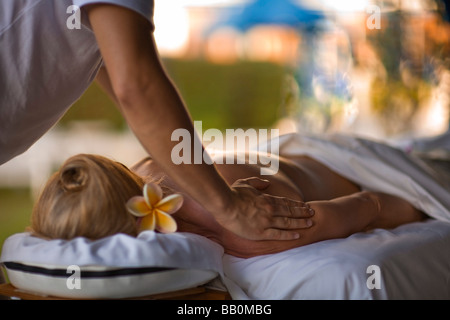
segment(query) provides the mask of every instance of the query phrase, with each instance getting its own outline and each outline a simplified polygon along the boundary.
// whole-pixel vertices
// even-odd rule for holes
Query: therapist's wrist
[[[205,207],[215,218],[217,220],[224,220],[231,217],[236,211],[236,192],[232,188],[228,187],[227,190],[216,197],[211,199]]]

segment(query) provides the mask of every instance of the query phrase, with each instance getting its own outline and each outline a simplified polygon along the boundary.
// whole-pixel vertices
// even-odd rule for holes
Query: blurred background
[[[342,132],[380,140],[387,140],[439,135],[449,129],[450,59],[450,29],[444,0],[393,0],[389,1],[351,0],[155,0],[155,36],[165,67],[181,93],[194,120],[202,121],[203,129],[214,128],[222,130],[234,128],[278,128],[281,133],[296,132],[317,133]],[[23,231],[28,224],[34,199],[51,173],[70,155],[82,152],[103,154],[129,165],[146,155],[112,103],[94,83],[56,127],[25,153],[0,167],[0,246],[10,234]]]

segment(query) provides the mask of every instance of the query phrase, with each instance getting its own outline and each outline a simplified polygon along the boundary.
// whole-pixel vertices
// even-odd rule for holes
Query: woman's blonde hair
[[[51,176],[34,206],[29,231],[36,236],[49,239],[71,239],[79,236],[91,239],[97,239],[118,233],[125,233],[133,236],[137,235],[136,218],[129,213],[126,208],[126,202],[133,196],[142,194],[143,180],[122,164],[98,155],[81,154],[69,158],[56,173]]]

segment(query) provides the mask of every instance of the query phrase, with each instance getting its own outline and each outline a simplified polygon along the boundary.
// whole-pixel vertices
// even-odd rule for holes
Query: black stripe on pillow
[[[147,267],[125,268],[120,268],[112,270],[93,271],[91,270],[87,271],[80,267],[80,278],[99,278],[134,275],[153,273],[175,270],[177,268],[161,267]],[[15,262],[3,262],[6,268],[12,270],[36,274],[46,275],[50,276],[59,277],[66,277],[70,276],[73,272],[68,272],[67,269],[53,269],[29,265],[24,264]]]

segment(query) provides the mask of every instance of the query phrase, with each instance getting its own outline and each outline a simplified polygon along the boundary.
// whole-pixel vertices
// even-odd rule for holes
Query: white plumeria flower
[[[183,196],[180,194],[173,194],[163,198],[163,193],[161,188],[159,185],[152,183],[147,183],[143,189],[143,196],[134,196],[126,204],[128,211],[136,217],[142,218],[139,225],[139,232],[145,230],[156,230],[162,233],[174,233],[177,229],[177,223],[171,215],[180,209],[183,203]]]

